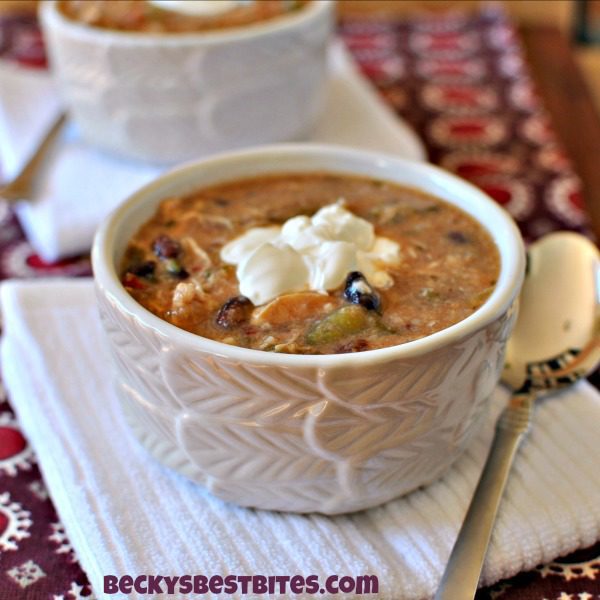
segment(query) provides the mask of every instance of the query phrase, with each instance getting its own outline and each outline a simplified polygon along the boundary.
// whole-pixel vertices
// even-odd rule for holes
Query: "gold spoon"
[[[571,385],[595,369],[600,361],[600,302],[599,291],[600,255],[597,249],[589,240],[577,234],[563,232],[549,235],[531,246],[528,252],[528,269],[520,299],[520,313],[513,333],[507,345],[507,358],[502,380],[515,391],[497,424],[495,435],[486,463],[434,600],[470,600],[474,598],[503,491],[515,456],[531,425],[536,399]]]
[[[45,163],[56,140],[61,133],[66,122],[67,118],[65,113],[61,113],[54,121],[39,143],[26,163],[14,179],[4,187],[0,189],[0,198],[10,203],[14,203],[23,200],[32,201],[35,197],[35,190],[42,168]]]

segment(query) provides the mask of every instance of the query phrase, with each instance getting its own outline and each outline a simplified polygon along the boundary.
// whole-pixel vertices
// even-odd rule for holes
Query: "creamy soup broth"
[[[308,354],[322,354],[355,352],[397,345],[427,336],[466,318],[484,303],[496,284],[499,272],[499,253],[490,235],[479,223],[460,209],[421,191],[378,180],[331,174],[279,174],[208,187],[186,196],[164,199],[153,218],[143,225],[130,242],[121,264],[122,284],[137,301],[160,318],[193,333],[229,344],[267,351]],[[224,262],[220,255],[223,246],[253,228],[279,225],[297,215],[314,215],[317,210],[336,202],[349,212],[372,224],[376,235],[396,242],[400,250],[397,264],[383,266],[387,279],[380,288],[358,271],[347,274],[338,288],[326,292],[303,290],[285,293],[257,307],[241,294],[235,266]]]

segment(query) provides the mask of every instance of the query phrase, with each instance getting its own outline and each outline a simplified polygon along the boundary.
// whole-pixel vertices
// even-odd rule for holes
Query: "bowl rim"
[[[40,4],[41,23],[51,27],[57,26],[73,35],[85,40],[107,42],[126,46],[128,45],[154,47],[158,44],[162,47],[177,47],[191,45],[220,45],[268,37],[285,33],[332,13],[336,0],[312,0],[309,5],[291,15],[285,15],[259,23],[213,31],[181,33],[150,33],[107,29],[88,25],[69,19],[58,10],[58,0],[48,0]]]
[[[107,217],[97,230],[92,247],[92,265],[97,289],[135,321],[169,339],[179,347],[244,363],[288,367],[335,368],[380,363],[412,358],[441,349],[469,337],[498,319],[509,309],[520,290],[525,274],[525,250],[521,234],[509,214],[487,195],[472,184],[432,164],[408,160],[384,153],[354,149],[335,145],[294,143],[260,146],[220,154],[183,164],[161,175],[129,196]],[[139,209],[156,189],[171,186],[176,194],[177,183],[185,180],[186,176],[196,176],[201,181],[202,172],[246,160],[258,159],[271,160],[273,167],[270,173],[285,173],[284,169],[277,169],[277,158],[283,155],[301,160],[307,156],[340,159],[339,173],[344,172],[342,161],[362,161],[366,168],[377,166],[407,169],[416,175],[434,176],[437,181],[453,185],[485,206],[494,218],[494,228],[487,227],[472,213],[465,209],[492,237],[500,255],[500,273],[493,292],[483,305],[466,318],[444,329],[422,338],[401,344],[357,353],[335,354],[293,354],[275,353],[225,344],[184,330],[156,316],[136,301],[125,289],[120,280],[113,259],[115,245],[118,241],[114,230],[135,210]],[[510,241],[503,246],[498,242],[501,235]],[[243,178],[238,176],[219,180],[225,182]],[[456,205],[450,198],[440,197],[446,202]],[[315,168],[306,168],[305,172],[315,172]],[[332,168],[326,168],[326,172],[337,172]],[[140,220],[136,225],[141,226],[144,221]],[[386,179],[378,173],[377,178]],[[427,192],[425,183],[422,189]]]

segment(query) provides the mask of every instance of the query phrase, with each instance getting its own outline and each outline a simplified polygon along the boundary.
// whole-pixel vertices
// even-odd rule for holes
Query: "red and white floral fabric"
[[[528,241],[555,229],[567,229],[588,232],[579,181],[561,147],[529,75],[515,29],[500,11],[485,11],[475,15],[451,14],[400,21],[384,20],[347,20],[340,25],[340,32],[364,72],[395,111],[413,126],[426,144],[430,160],[478,185],[511,213]],[[47,493],[33,453],[21,433],[9,403],[0,388],[0,599],[71,600],[94,597],[79,565]],[[477,600],[597,600],[600,596],[600,544],[478,592]],[[90,274],[89,257],[78,257],[53,264],[44,263],[33,253],[9,207],[0,201],[0,277],[77,276]],[[0,17],[0,60],[15,60],[25,68],[46,68],[43,44],[34,18],[16,15]]]

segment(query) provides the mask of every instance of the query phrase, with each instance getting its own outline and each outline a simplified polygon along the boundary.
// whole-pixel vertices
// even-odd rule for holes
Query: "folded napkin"
[[[165,167],[123,160],[87,146],[79,137],[75,127],[71,125],[66,132],[41,179],[36,201],[18,205],[17,212],[27,236],[36,251],[43,259],[50,261],[89,250],[95,229],[102,219],[128,195],[164,171]],[[412,131],[390,110],[358,72],[340,41],[332,46],[330,57],[331,78],[326,107],[307,141],[339,144],[390,152],[409,159],[422,160],[426,156],[423,147]],[[48,74],[0,62],[0,179],[10,180],[18,171],[59,110],[57,94]]]
[[[426,488],[372,510],[345,516],[304,516],[243,509],[221,501],[153,460],[133,437],[125,423],[111,385],[109,354],[96,312],[92,284],[88,281],[6,282],[0,288],[0,302],[5,330],[1,351],[4,381],[21,423],[36,452],[47,485],[76,553],[99,598],[103,598],[103,576],[109,574],[206,574],[319,575],[322,583],[329,574],[357,576],[371,573],[379,577],[379,599],[420,600],[431,595],[436,588],[480,472],[491,438],[494,418],[507,398],[506,390],[498,388],[489,419],[478,438],[444,478]],[[518,456],[501,509],[483,574],[483,582],[490,583],[600,540],[600,473],[597,462],[600,452],[600,395],[583,381],[575,387],[547,399],[538,408],[532,433]]]

